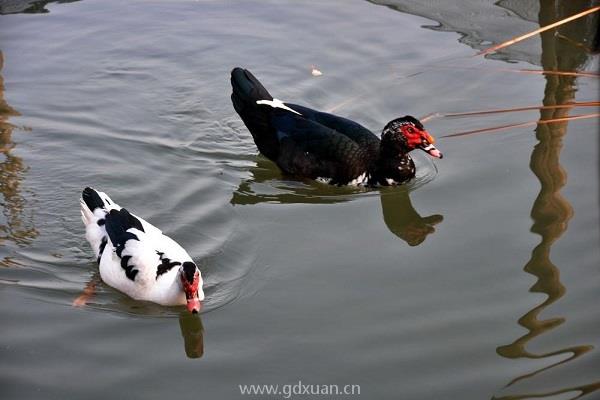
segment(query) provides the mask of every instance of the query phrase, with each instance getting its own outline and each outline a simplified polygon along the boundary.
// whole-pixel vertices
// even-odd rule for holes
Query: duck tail
[[[266,89],[250,71],[236,66],[231,72],[231,77],[232,93],[231,98],[236,112],[241,115],[246,114],[249,110],[257,107],[257,101],[262,100],[273,100],[273,98]]]
[[[239,115],[251,134],[260,152],[268,158],[272,160],[276,160],[279,149],[278,139],[276,133],[271,124],[271,107],[260,106],[257,102],[261,100],[272,101],[273,98],[260,82],[247,70],[237,67],[232,70],[231,75],[232,93],[231,97],[234,108]]]
[[[92,222],[96,222],[97,216],[96,210],[100,209],[106,212],[110,211],[112,209],[120,209],[120,207],[111,200],[109,196],[104,193],[89,187],[86,187],[82,192],[81,201],[80,199],[83,221],[87,225]]]
[[[82,198],[81,196],[82,204],[82,211],[88,211],[92,213],[98,208],[104,209],[105,207],[104,202],[97,191],[87,186],[82,192]],[[84,206],[86,210],[83,210]]]
[[[116,206],[106,194],[97,191],[91,188],[87,187],[83,190],[80,200],[82,221],[86,227],[86,238],[90,244],[97,258],[99,264],[104,249],[107,244],[108,238],[105,227],[105,217],[109,209]]]

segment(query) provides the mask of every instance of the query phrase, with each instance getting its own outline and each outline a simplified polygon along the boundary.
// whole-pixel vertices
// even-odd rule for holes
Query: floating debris
[[[323,73],[318,69],[314,66],[311,66],[311,72],[312,76],[313,76],[317,77],[322,75]]]

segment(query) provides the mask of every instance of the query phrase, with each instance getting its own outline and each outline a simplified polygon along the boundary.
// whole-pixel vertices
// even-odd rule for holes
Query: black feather
[[[121,262],[121,266],[125,271],[127,278],[133,281],[134,281],[136,276],[139,271],[135,269],[134,270],[134,265],[129,265],[129,260],[133,257],[131,256],[127,255],[122,257]]]
[[[121,257],[121,261],[120,263],[122,268],[126,270],[129,268],[130,268],[128,264],[129,260],[133,257],[129,255],[128,255]]]
[[[97,259],[97,263],[100,264],[100,261],[103,253],[107,244],[107,238],[105,235],[103,238],[102,236],[101,242],[99,247],[99,251]]]
[[[181,265],[181,262],[176,261],[172,262],[171,262],[169,258],[165,257],[163,252],[156,251],[158,252],[156,252],[159,256],[160,261],[161,259],[161,264],[158,265],[157,269],[156,280],[161,275],[167,272],[176,266]]]
[[[344,184],[366,171],[369,167],[369,159],[364,148],[347,136],[337,131],[317,122],[289,112],[276,112],[273,118],[273,124],[276,128],[280,146],[278,157],[274,160],[283,171],[295,175],[315,179],[319,177],[329,177],[333,179],[332,183]]]
[[[271,125],[271,112],[272,108],[268,106],[261,106],[256,103],[259,100],[272,100],[273,98],[260,82],[248,71],[239,67],[233,69],[231,73],[231,79],[232,91],[231,100],[236,111],[240,116],[252,135],[255,142],[260,152],[264,154],[267,158],[273,159],[277,157],[279,147],[275,129]]]
[[[105,220],[106,230],[114,246],[127,240],[132,237],[124,237],[128,229],[134,228],[144,232],[143,226],[139,220],[128,212],[126,209],[122,208],[121,210],[112,210],[106,215]]]
[[[238,100],[240,101],[239,105],[243,108],[247,106],[256,107],[256,100],[272,100],[273,98],[266,89],[250,71],[237,67],[231,71],[231,83],[233,88],[233,92]]]
[[[104,209],[104,202],[96,191],[90,187],[86,187],[82,193],[82,198],[86,204],[89,210],[93,212],[97,208]]]
[[[192,283],[193,282],[196,271],[196,265],[192,262],[187,261],[183,263],[182,267],[184,274],[185,279],[190,283]]]
[[[131,232],[127,232],[128,229],[135,228],[143,232],[143,228],[140,221],[123,208],[119,211],[112,209],[107,215],[105,219],[105,224],[107,233],[113,245],[116,249],[116,253],[119,258],[121,258],[121,265],[129,279],[134,280],[138,272],[133,266],[128,264],[128,263],[131,258],[129,255],[122,256],[122,253],[125,248],[127,241],[132,240],[139,240],[138,236]]]
[[[129,240],[138,240],[139,242],[139,238],[135,234],[128,232],[126,232],[118,238],[119,241],[116,246],[116,253],[118,257],[121,257],[122,253],[125,248],[126,242]],[[114,246],[114,241],[113,244]]]

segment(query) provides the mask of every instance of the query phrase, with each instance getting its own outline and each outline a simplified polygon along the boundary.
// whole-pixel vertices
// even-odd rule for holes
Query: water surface
[[[1,15],[0,170],[0,317],[3,325],[0,352],[0,393],[3,399],[125,398],[240,398],[239,384],[360,384],[362,397],[371,399],[594,398],[600,385],[597,299],[599,283],[598,119],[528,126],[437,141],[445,159],[433,161],[418,153],[418,179],[406,187],[369,190],[333,187],[284,177],[271,162],[257,154],[253,141],[230,104],[229,70],[239,64],[252,70],[276,97],[351,117],[378,133],[388,120],[406,114],[421,116],[439,113],[425,124],[434,136],[497,126],[598,112],[598,107],[559,108],[456,118],[438,116],[445,113],[599,100],[597,78],[523,73],[516,70],[597,71],[599,58],[590,49],[595,24],[589,20],[545,35],[489,58],[470,57],[499,35],[484,36],[485,26],[446,12],[410,8],[410,2],[386,2],[387,7],[366,2],[176,1],[85,1],[66,4],[24,1],[4,2]],[[206,311],[197,319],[178,309],[136,302],[100,283],[79,216],[78,197],[87,184],[101,189],[178,240],[201,266],[207,282]],[[488,6],[507,18],[506,40],[520,29],[554,21],[591,5],[583,0],[556,7],[544,1],[523,12],[510,1]],[[97,292],[85,308],[73,308],[72,300],[92,284]],[[324,76],[312,77],[311,66],[319,67]]]

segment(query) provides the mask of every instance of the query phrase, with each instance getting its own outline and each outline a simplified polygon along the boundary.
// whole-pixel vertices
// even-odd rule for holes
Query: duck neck
[[[408,151],[406,147],[406,143],[393,138],[387,135],[384,135],[380,143],[379,156],[379,160],[400,159],[407,155]]]
[[[392,146],[388,143],[387,145],[382,141],[377,159],[373,164],[369,175],[371,184],[387,185],[392,184],[402,183],[413,177],[415,168],[414,163],[408,153],[404,148],[397,146]]]

